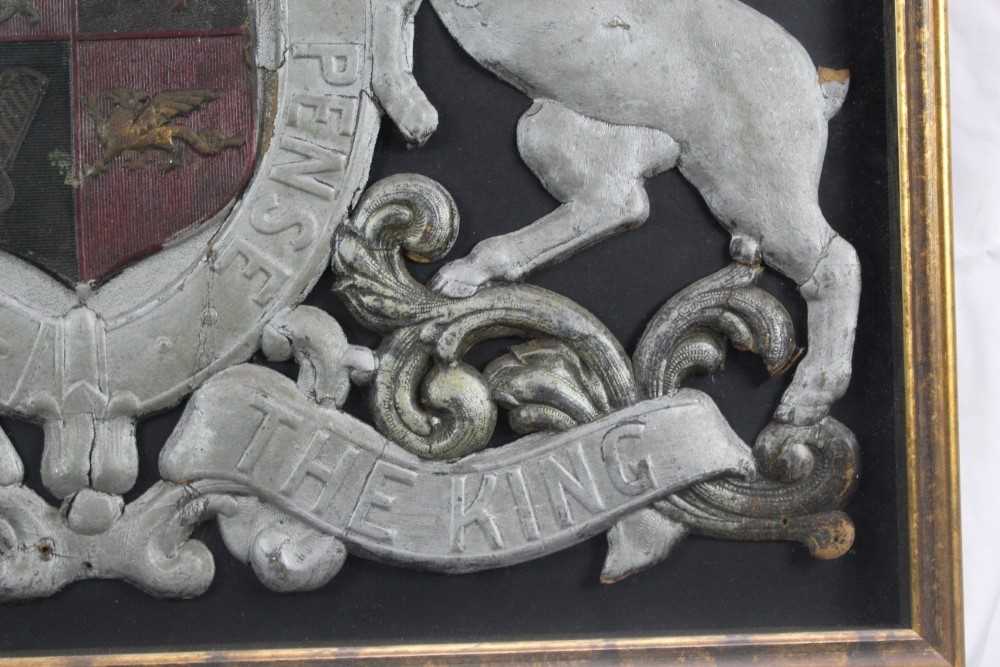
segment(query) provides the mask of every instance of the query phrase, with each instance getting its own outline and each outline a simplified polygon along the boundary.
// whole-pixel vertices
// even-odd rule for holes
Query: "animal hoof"
[[[788,484],[796,483],[807,478],[815,468],[815,457],[808,444],[816,441],[817,428],[813,426],[798,426],[777,422],[773,422],[765,428],[756,441],[755,453],[759,470],[768,478]]]
[[[414,146],[423,146],[437,130],[439,119],[437,110],[429,104],[415,103],[407,106],[403,112],[396,120],[398,126],[408,143]]]
[[[453,298],[466,298],[474,295],[492,280],[492,276],[468,260],[458,260],[443,267],[432,280],[429,285],[431,289],[445,296]]]

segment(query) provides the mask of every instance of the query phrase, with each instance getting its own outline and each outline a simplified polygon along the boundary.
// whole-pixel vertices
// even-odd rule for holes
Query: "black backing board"
[[[78,583],[52,599],[0,608],[0,651],[32,651],[174,649],[401,642],[631,636],[797,628],[897,627],[905,624],[906,569],[903,563],[901,396],[898,235],[895,212],[892,101],[887,55],[891,50],[891,12],[873,0],[747,0],[798,36],[819,65],[853,69],[852,94],[833,125],[822,189],[822,206],[836,229],[856,246],[862,259],[865,283],[852,389],[834,413],[855,431],[863,448],[863,478],[850,510],[859,530],[855,549],[839,562],[814,562],[800,545],[745,544],[690,538],[662,566],[610,588],[597,583],[606,544],[600,538],[537,562],[499,571],[454,578],[411,572],[352,558],[333,584],[316,593],[286,597],[271,594],[225,552],[213,528],[201,532],[216,554],[218,574],[210,593],[195,602],[156,601],[120,582]],[[378,148],[373,178],[413,170],[441,180],[457,198],[465,224],[454,257],[464,254],[480,239],[517,228],[548,212],[555,205],[518,158],[514,143],[515,123],[531,102],[480,69],[455,46],[428,7],[417,18],[416,74],[441,112],[442,127],[426,148],[411,152],[388,125]],[[532,281],[571,297],[598,315],[631,350],[648,318],[674,292],[725,264],[728,239],[692,188],[674,172],[651,182],[652,219],[642,228],[603,243],[562,265],[535,275]],[[724,375],[695,384],[715,398],[739,434],[748,441],[763,427],[787,380],[769,380],[757,358],[734,354]],[[178,410],[145,421],[140,428],[143,486],[155,479],[157,451],[180,414]],[[25,460],[37,487],[41,429],[5,420],[4,424]],[[328,275],[309,300],[338,316],[353,342],[370,344],[378,340],[354,324],[332,294]],[[792,285],[770,274],[763,283],[786,303],[804,332],[804,307]],[[361,398],[354,396],[352,408],[361,411]]]

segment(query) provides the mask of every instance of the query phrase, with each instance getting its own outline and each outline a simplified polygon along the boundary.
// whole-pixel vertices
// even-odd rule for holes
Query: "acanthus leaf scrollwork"
[[[336,288],[354,315],[369,327],[387,333],[378,354],[381,364],[371,391],[371,406],[377,427],[385,435],[422,458],[455,459],[486,447],[492,435],[499,406],[508,411],[513,430],[521,434],[566,430],[610,414],[642,399],[675,394],[690,375],[722,370],[728,345],[760,355],[770,373],[778,376],[793,367],[800,354],[790,316],[778,300],[754,284],[763,267],[734,240],[734,255],[741,260],[695,283],[667,302],[651,321],[631,361],[607,329],[590,313],[562,296],[528,285],[489,286],[471,297],[456,299],[438,295],[414,280],[405,267],[404,254],[422,261],[442,258],[454,240],[459,222],[455,206],[441,186],[421,176],[396,176],[371,187],[350,224],[340,231],[333,267],[339,278]],[[854,525],[842,509],[856,487],[859,462],[857,443],[849,430],[830,416],[808,430],[772,423],[760,435],[753,449],[758,471],[746,479],[727,477],[701,482],[621,521],[609,534],[611,548],[603,579],[612,582],[663,559],[679,538],[689,532],[736,540],[790,540],[804,543],[817,558],[839,558],[853,545]],[[487,339],[511,336],[529,339],[479,373],[461,361],[470,348]]]

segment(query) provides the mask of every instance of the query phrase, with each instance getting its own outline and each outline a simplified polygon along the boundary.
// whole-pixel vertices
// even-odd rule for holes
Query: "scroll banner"
[[[686,389],[675,396],[646,401],[597,421],[560,434],[539,434],[447,464],[424,461],[405,452],[364,423],[344,413],[315,404],[286,377],[258,366],[240,366],[214,377],[195,394],[159,459],[164,480],[254,495],[322,532],[344,541],[353,553],[385,561],[453,573],[476,571],[527,561],[571,546],[606,530],[626,515],[700,481],[726,475],[747,475],[754,469],[751,451],[735,434],[708,395]]]

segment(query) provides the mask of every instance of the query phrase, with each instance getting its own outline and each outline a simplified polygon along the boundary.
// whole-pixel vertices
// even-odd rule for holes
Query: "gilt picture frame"
[[[961,666],[963,662],[962,592],[957,439],[948,82],[947,0],[887,0],[895,30],[886,42],[888,50],[891,123],[898,230],[898,264],[901,337],[894,341],[901,358],[902,391],[897,406],[903,435],[900,521],[903,526],[899,572],[908,572],[901,605],[907,622],[895,627],[854,627],[825,631],[785,629],[743,633],[733,632],[623,636],[590,632],[561,638],[449,641],[447,637],[427,637],[426,641],[321,643],[299,646],[236,646],[207,650],[172,649],[116,652],[91,650],[23,653],[0,659],[0,664],[179,665],[372,663],[377,664],[581,664],[808,665]]]

